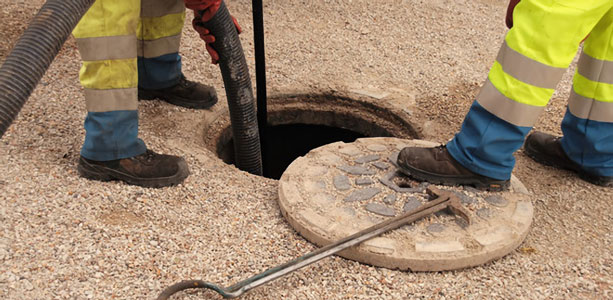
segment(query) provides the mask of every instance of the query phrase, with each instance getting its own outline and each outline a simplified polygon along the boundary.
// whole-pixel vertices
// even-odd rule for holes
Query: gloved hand
[[[187,8],[194,10],[194,19],[191,21],[194,28],[199,34],[206,44],[206,48],[211,57],[213,65],[217,63],[219,59],[219,55],[212,45],[215,41],[215,37],[210,33],[209,29],[204,27],[204,23],[214,17],[220,5],[222,0],[183,0]],[[239,35],[242,31],[242,30],[236,19],[232,17],[233,21]]]
[[[211,57],[213,65],[217,63],[219,59],[219,56],[216,50],[211,46],[215,41],[215,37],[211,34],[209,30],[203,26],[202,18],[198,18],[197,15],[192,22],[194,29],[199,33],[200,37],[204,40],[206,44],[206,48]],[[239,35],[242,31],[242,30],[236,19],[232,16],[233,21]]]
[[[515,6],[521,1],[519,0],[510,0],[507,10],[506,17],[506,25],[509,29],[513,27],[513,13]]]

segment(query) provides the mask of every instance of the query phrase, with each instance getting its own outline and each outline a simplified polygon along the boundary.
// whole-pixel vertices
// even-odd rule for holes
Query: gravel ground
[[[204,113],[175,107],[157,101],[140,103],[141,136],[153,150],[185,156],[193,174],[179,187],[149,190],[118,183],[91,182],[77,176],[76,164],[83,139],[84,100],[78,80],[79,56],[73,39],[68,41],[11,127],[0,141],[0,298],[5,299],[154,299],[164,287],[181,279],[202,279],[228,285],[315,249],[283,220],[277,202],[277,181],[243,173],[221,162],[213,153],[201,147],[199,121]],[[441,143],[453,136],[486,74],[504,37],[505,0],[467,0],[309,1],[265,1],[269,90],[271,94],[298,91],[313,93],[359,87],[381,90],[400,89],[413,93],[420,109],[415,112],[415,122],[423,125],[423,136]],[[520,151],[515,173],[534,195],[535,217],[532,230],[521,247],[500,260],[472,269],[439,273],[416,273],[388,270],[333,257],[248,293],[243,299],[602,299],[613,298],[611,190],[591,185],[568,173],[535,164]],[[188,78],[211,83],[225,100],[219,68],[211,66],[202,42],[192,30],[185,30],[183,41],[184,70]],[[43,1],[2,0],[0,54],[3,58]],[[570,84],[570,70],[536,128],[560,134],[559,126]],[[253,67],[250,0],[228,1],[228,6],[243,25],[242,39],[248,62]],[[213,293],[184,292],[173,299],[219,299]]]

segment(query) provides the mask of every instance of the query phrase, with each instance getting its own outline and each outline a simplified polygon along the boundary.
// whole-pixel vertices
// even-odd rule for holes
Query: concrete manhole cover
[[[418,183],[398,174],[389,159],[405,146],[437,146],[431,142],[390,138],[362,138],[353,143],[333,143],[312,150],[306,155],[295,160],[282,175],[279,184],[279,200],[282,213],[291,225],[308,240],[320,246],[326,245],[392,217],[419,206],[427,201],[426,183]],[[510,192],[492,193],[471,188],[436,186],[444,190],[453,190],[466,208],[470,211],[473,224],[468,226],[455,216],[442,212],[367,241],[358,246],[343,251],[339,254],[346,258],[377,266],[403,270],[430,271],[450,270],[479,265],[503,256],[519,246],[529,231],[533,215],[533,208],[528,193],[523,184],[513,177]]]

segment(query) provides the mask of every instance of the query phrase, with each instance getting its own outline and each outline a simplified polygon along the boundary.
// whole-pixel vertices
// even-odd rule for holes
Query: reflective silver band
[[[533,106],[521,103],[508,98],[499,92],[489,79],[485,83],[476,99],[479,104],[491,113],[504,120],[514,125],[524,127],[532,127],[538,118],[544,107]]]
[[[137,42],[135,35],[124,35],[122,36],[112,36],[100,37],[80,38],[76,39],[77,44],[82,60],[87,61],[112,60],[136,58]]]
[[[84,91],[86,102],[86,107],[88,112],[103,112],[125,110],[137,110],[138,104],[138,96],[137,88],[128,88],[124,89],[111,89],[107,90],[85,89]]]
[[[141,0],[141,17],[161,17],[166,15],[180,13],[185,11],[185,5],[183,0]]]
[[[154,40],[139,40],[138,43],[138,51],[137,49],[138,56],[141,56],[145,58],[149,58],[158,57],[166,54],[175,53],[179,51],[181,35],[176,35],[174,36],[166,37]]]
[[[594,99],[582,96],[578,94],[572,89],[568,102],[568,107],[570,112],[575,116],[579,118],[586,119],[603,122],[609,122],[613,123],[613,102],[606,102],[598,101]]]
[[[542,88],[555,89],[558,83],[566,70],[565,68],[558,68],[546,65],[525,56],[510,48],[505,41],[499,51],[496,61],[501,64],[504,72],[525,83]]]
[[[607,61],[594,58],[588,55],[584,52],[582,52],[580,58],[577,71],[579,74],[592,81],[604,83],[609,84],[613,84],[613,61]]]

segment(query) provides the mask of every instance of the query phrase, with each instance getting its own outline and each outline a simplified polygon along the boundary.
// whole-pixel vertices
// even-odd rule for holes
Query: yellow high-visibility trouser
[[[508,179],[515,161],[512,155],[522,144],[525,137],[552,96],[557,84],[575,56],[582,40],[586,38],[577,71],[575,75],[567,112],[562,125],[564,136],[562,146],[571,159],[593,173],[609,176],[613,176],[613,0],[522,0],[515,8],[513,15],[514,25],[507,34],[495,62],[490,71],[487,79],[463,123],[462,129],[447,146],[450,154],[464,166],[476,173],[499,179]]]
[[[85,123],[87,134],[81,154],[87,158],[97,160],[110,160],[128,157],[140,154],[145,150],[144,144],[138,137],[137,95],[139,86],[145,88],[163,88],[176,84],[181,76],[181,66],[178,51],[185,18],[185,7],[182,0],[97,0],[85,15],[73,31],[83,62],[79,75],[85,94],[86,106],[88,113]]]

